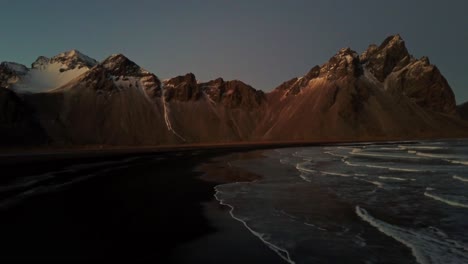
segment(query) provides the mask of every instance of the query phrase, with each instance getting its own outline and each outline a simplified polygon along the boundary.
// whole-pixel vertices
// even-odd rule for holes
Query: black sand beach
[[[2,262],[11,260],[52,261],[82,261],[95,260],[132,262],[139,261],[150,261],[160,263],[228,263],[283,262],[279,257],[238,222],[230,217],[228,208],[220,205],[213,197],[215,185],[223,182],[251,180],[257,176],[237,171],[232,168],[212,167],[213,172],[204,181],[198,178],[205,174],[200,171],[200,166],[213,158],[234,152],[252,150],[248,147],[237,149],[214,149],[188,150],[154,153],[81,154],[6,157],[0,162],[2,173],[0,183],[4,186],[12,186],[12,182],[16,182],[16,187],[3,188],[1,192],[2,203],[0,210],[0,258]],[[48,172],[56,172],[52,178],[26,184],[19,180],[32,175],[43,175]],[[84,180],[66,184],[85,175]],[[210,165],[205,164],[203,170],[207,171]],[[92,165],[76,167],[85,164]]]

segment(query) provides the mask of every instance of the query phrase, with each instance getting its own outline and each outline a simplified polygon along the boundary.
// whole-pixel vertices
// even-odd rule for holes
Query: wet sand
[[[145,261],[165,263],[236,263],[281,262],[277,256],[238,222],[230,218],[228,209],[213,199],[214,187],[221,182],[252,179],[256,176],[221,168],[217,174],[223,177],[202,180],[199,166],[213,158],[236,152],[244,152],[253,148],[217,149],[186,150],[152,153],[121,153],[110,155],[74,155],[22,156],[0,160],[2,171],[0,186],[5,187],[20,179],[55,171],[63,171],[55,174],[53,179],[9,191],[1,190],[0,200],[25,196],[14,205],[0,208],[0,261],[52,261],[82,261],[95,260],[132,262]],[[49,188],[90,173],[96,173],[93,177],[59,188]],[[75,166],[81,164],[91,164],[104,163],[104,165],[90,168]]]

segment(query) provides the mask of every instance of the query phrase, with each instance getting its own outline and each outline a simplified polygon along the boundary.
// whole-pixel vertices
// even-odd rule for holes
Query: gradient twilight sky
[[[227,80],[240,79],[256,88],[268,91],[290,78],[303,75],[315,65],[322,65],[342,47],[350,47],[360,53],[371,43],[380,44],[387,35],[400,33],[406,43],[409,50],[415,57],[428,56],[433,64],[437,65],[449,82],[456,95],[458,104],[468,100],[468,0],[433,1],[429,0],[366,0],[356,1],[342,0],[292,1],[282,0],[239,0],[235,1],[213,0],[134,1],[58,0],[39,1],[35,0],[0,0],[0,61],[15,61],[29,66],[40,55],[50,57],[67,50],[76,49],[100,61],[113,53],[122,53],[162,79],[192,72],[202,81],[222,77]]]

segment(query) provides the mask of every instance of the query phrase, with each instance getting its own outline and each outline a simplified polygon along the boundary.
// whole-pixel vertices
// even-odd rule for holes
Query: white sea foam
[[[343,160],[344,163],[349,166],[358,167],[365,167],[372,168],[385,169],[393,171],[412,172],[421,172],[424,170],[414,169],[405,168],[391,167],[378,165],[366,164],[359,164],[350,162],[346,160]]]
[[[355,173],[354,176],[364,177],[369,175],[367,174],[359,173]]]
[[[416,231],[415,230],[407,229],[392,225],[371,216],[366,210],[356,206],[355,210],[357,215],[363,220],[367,222],[381,232],[405,245],[406,246],[411,249],[413,255],[420,264],[431,264],[435,263],[439,264],[454,263],[468,263],[468,246],[454,240],[449,239],[442,231],[434,232],[433,229]]]
[[[316,228],[317,229],[323,231],[328,231],[328,230],[323,228],[307,222],[304,222],[304,226],[305,225]]]
[[[279,256],[288,263],[292,264],[296,263],[291,259],[289,252],[285,249],[278,246],[268,241],[267,240],[265,234],[260,233],[255,231],[251,228],[249,226],[246,221],[234,215],[234,206],[230,205],[220,198],[219,197],[220,191],[215,187],[216,192],[214,196],[217,201],[222,205],[228,206],[230,209],[230,214],[232,218],[242,223],[252,234],[258,238],[272,250]]]
[[[458,156],[456,155],[451,155],[435,154],[422,152],[414,151],[408,151],[408,153],[417,155],[417,156],[436,159],[441,159],[448,162],[455,164],[467,165],[468,167],[468,161],[466,160],[457,160]]]
[[[409,150],[408,153],[417,155],[418,156],[432,158],[444,159],[448,159],[453,157],[455,156],[450,155],[446,155],[436,154],[421,152]]]
[[[468,161],[452,160],[446,159],[446,161],[447,161],[454,164],[460,164],[468,166]]]
[[[364,166],[371,168],[376,168],[385,169],[393,171],[397,171],[412,172],[420,172],[423,170],[411,169],[405,168],[391,167],[385,166],[373,165],[367,164]]]
[[[468,182],[468,178],[465,178],[455,175],[454,174],[453,179],[454,179],[464,182]]]
[[[279,210],[280,214],[284,215],[291,219],[296,220],[299,218],[295,216],[286,212],[283,210]]]
[[[364,165],[355,164],[345,160],[343,160],[344,163],[349,166],[357,167],[361,167]]]
[[[302,172],[311,173],[315,173],[318,171],[310,169],[309,169],[304,166],[304,164],[306,164],[309,162],[305,162],[301,163],[297,163],[296,165],[296,169]]]
[[[397,150],[402,150],[399,148],[385,147],[381,147],[377,149],[380,150],[388,150],[392,151]]]
[[[425,196],[444,203],[451,206],[455,207],[468,208],[468,200],[464,197],[455,197],[449,196],[449,197],[442,195],[437,195],[433,193],[427,192],[431,190],[427,190],[424,194]]]
[[[300,176],[300,178],[307,182],[311,182],[311,180],[305,175],[301,173],[299,176]]]
[[[334,172],[320,171],[321,174],[328,175],[338,176],[345,177],[349,177],[352,175],[347,174]]]
[[[360,180],[365,182],[370,183],[378,187],[379,188],[384,188],[384,184],[380,182],[376,181],[372,181],[356,178],[354,179]]]

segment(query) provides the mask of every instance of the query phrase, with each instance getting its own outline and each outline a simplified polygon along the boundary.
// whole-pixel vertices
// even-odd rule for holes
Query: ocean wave
[[[385,169],[393,171],[412,172],[423,172],[423,170],[415,169],[404,168],[394,167],[385,166],[368,164],[363,164],[353,163],[346,160],[342,160],[342,162],[349,166],[356,167],[365,167],[372,168]]]
[[[444,203],[451,206],[455,207],[468,208],[468,200],[464,197],[462,196],[457,198],[453,196],[449,196],[437,195],[433,193],[428,192],[429,190],[425,192],[424,193],[425,196]]]
[[[40,185],[23,191],[16,194],[5,199],[0,202],[0,208],[5,209],[13,206],[33,196],[40,195],[40,194],[49,193],[64,188],[82,181],[84,181],[95,176],[95,174],[89,174],[84,176],[73,179],[69,181],[56,184],[44,185]]]
[[[422,172],[422,170],[414,169],[403,168],[393,167],[384,166],[374,165],[367,164],[364,166],[371,168],[375,168],[386,169],[392,171],[412,172]]]
[[[433,150],[446,149],[445,147],[433,146],[421,146],[405,145],[398,145],[398,148],[402,150],[414,149],[421,150]]]
[[[138,159],[140,157],[134,157],[119,161],[99,162],[95,163],[72,165],[62,170],[46,173],[40,175],[25,177],[10,185],[4,186],[0,188],[0,192],[10,191],[14,192],[9,196],[0,201],[0,208],[5,209],[17,204],[33,196],[53,192],[68,187],[72,185],[92,178],[100,174],[109,172],[110,171],[129,167],[125,163]],[[119,163],[124,163],[123,165],[103,168],[91,174],[86,174],[79,177],[61,177],[60,174],[67,173],[73,173],[83,169],[95,168],[107,165],[121,164]]]
[[[13,191],[19,189],[27,188],[37,184],[51,179],[55,177],[56,174],[61,173],[72,172],[68,170],[60,170],[62,171],[51,172],[38,175],[34,176],[25,177],[11,184],[3,186],[0,187],[0,193],[2,192]]]
[[[468,182],[468,178],[465,178],[455,175],[454,174],[453,179],[454,179],[464,182]]]
[[[408,153],[410,154],[414,154],[418,156],[431,158],[444,159],[449,159],[454,157],[455,156],[451,155],[435,154],[422,152],[411,150],[409,150]]]
[[[342,173],[332,172],[324,171],[320,171],[321,174],[328,175],[338,176],[345,177],[349,177],[353,175],[351,175]]]
[[[468,161],[464,161],[464,160],[462,161],[458,160],[454,160],[446,159],[446,161],[447,161],[454,164],[459,164],[468,166]]]
[[[381,158],[396,159],[422,159],[419,157],[410,156],[394,155],[389,155],[373,153],[356,152],[352,152],[349,154],[359,156],[365,156]]]
[[[356,205],[355,212],[360,218],[374,227],[384,234],[398,241],[411,249],[413,255],[419,263],[424,264],[441,263],[439,264],[454,263],[468,263],[468,247],[457,241],[449,239],[446,234],[439,230],[436,232],[431,228],[427,230],[421,230],[417,231],[403,228],[387,223],[372,216],[364,209],[363,209]]]
[[[365,182],[370,183],[378,187],[379,188],[384,188],[384,184],[380,182],[376,181],[365,180],[363,179],[355,178],[355,179]]]
[[[422,157],[435,159],[439,159],[455,164],[467,165],[468,167],[468,161],[466,160],[458,160],[459,156],[455,155],[454,155],[434,154],[430,153],[421,152],[409,150],[408,153],[411,154]]]
[[[220,191],[215,187],[216,192],[214,196],[217,201],[222,205],[228,206],[231,210],[229,212],[232,218],[240,222],[255,236],[259,239],[285,261],[291,264],[295,264],[295,263],[291,258],[289,253],[287,250],[276,245],[266,239],[266,235],[258,232],[254,230],[248,225],[246,221],[234,215],[234,206],[231,205],[225,202],[223,199],[219,198]]]
[[[411,179],[405,178],[393,177],[379,176],[378,178],[386,180],[390,180],[403,181],[415,181],[415,179],[409,178]]]

